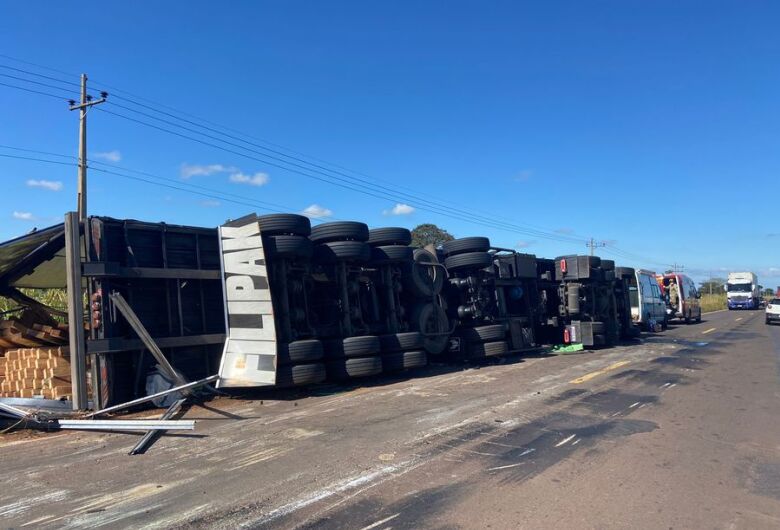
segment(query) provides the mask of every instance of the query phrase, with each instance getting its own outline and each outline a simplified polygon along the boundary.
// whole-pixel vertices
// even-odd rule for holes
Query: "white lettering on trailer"
[[[220,366],[220,387],[254,386],[274,385],[276,381],[276,339],[274,318],[260,226],[255,217],[240,226],[227,225],[218,228],[222,270],[224,303],[226,315],[226,340]]]

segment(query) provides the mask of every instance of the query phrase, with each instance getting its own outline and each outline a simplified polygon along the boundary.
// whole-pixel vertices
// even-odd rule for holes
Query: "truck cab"
[[[751,272],[733,272],[728,275],[726,287],[727,293],[727,305],[729,310],[740,309],[759,309],[761,296],[757,276]]]

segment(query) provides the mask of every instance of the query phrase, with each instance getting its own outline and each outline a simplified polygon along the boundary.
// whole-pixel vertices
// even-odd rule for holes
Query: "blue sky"
[[[53,1],[37,8],[6,2],[0,21],[0,53],[63,71],[54,72],[0,57],[0,64],[75,82],[79,72],[87,72],[94,86],[107,85],[149,99],[366,175],[394,193],[393,200],[366,196],[93,110],[89,117],[90,155],[105,162],[237,195],[246,201],[266,201],[296,212],[315,205],[334,218],[363,220],[371,226],[437,223],[457,236],[488,235],[494,243],[547,257],[587,251],[581,239],[591,237],[610,243],[599,252],[624,264],[661,270],[667,263],[682,263],[697,279],[726,270],[756,270],[766,286],[780,284],[780,225],[772,202],[780,193],[780,68],[779,4],[772,2],[620,2],[235,2],[218,10],[212,2],[108,2],[85,10]],[[255,209],[91,171],[90,213],[210,227]],[[0,178],[6,191],[0,214],[0,238],[6,239],[54,222],[75,205],[75,168],[0,157]],[[77,117],[59,100],[0,86],[0,144],[74,155],[77,147]],[[475,210],[514,227],[480,226],[470,213]],[[423,210],[427,197],[446,202],[449,216]],[[50,81],[0,67],[0,74]],[[0,82],[50,90],[2,76]],[[422,196],[414,204],[400,193]],[[543,229],[544,234],[528,233],[527,226]],[[0,154],[21,154],[0,148]]]

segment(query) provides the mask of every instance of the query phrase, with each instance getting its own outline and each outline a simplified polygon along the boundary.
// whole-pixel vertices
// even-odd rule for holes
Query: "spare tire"
[[[487,252],[490,248],[490,242],[488,238],[484,237],[467,237],[445,242],[442,245],[442,250],[445,256],[476,252]]]
[[[413,248],[406,246],[391,246],[377,246],[371,248],[371,261],[377,263],[388,263],[409,262],[413,261]]]
[[[315,243],[323,243],[335,241],[355,241],[366,242],[369,237],[369,233],[367,225],[359,222],[345,221],[339,221],[320,224],[312,228],[310,238]]]
[[[277,350],[277,365],[285,365],[303,363],[317,361],[323,358],[324,354],[322,343],[318,340],[310,339],[308,340],[301,340],[295,341],[285,344],[279,344]]]
[[[420,297],[429,298],[441,291],[444,281],[445,270],[440,267],[425,265],[427,263],[434,264],[438,264],[437,258],[430,252],[424,249],[417,248],[413,250],[413,258],[414,262],[407,267],[404,271],[403,278],[404,284],[415,296]]]
[[[261,233],[264,235],[295,235],[307,237],[311,234],[311,226],[310,219],[304,216],[295,214],[269,214],[256,217],[260,224]]]
[[[370,335],[366,336],[348,337],[348,338],[325,341],[324,346],[326,358],[331,359],[348,357],[347,358],[371,356],[381,353],[381,343],[378,336]]]
[[[368,243],[373,246],[379,246],[396,245],[407,246],[411,244],[412,238],[411,233],[407,228],[393,227],[383,227],[369,230]]]
[[[465,340],[469,342],[483,342],[500,341],[506,338],[507,329],[505,325],[501,324],[497,324],[495,325],[487,325],[481,326],[460,328],[458,334]]]
[[[371,257],[371,248],[366,243],[358,241],[333,241],[317,245],[314,248],[312,260],[322,263],[333,263],[343,261],[368,262]]]
[[[448,345],[450,333],[449,324],[449,320],[444,310],[441,306],[430,303],[416,305],[413,309],[411,314],[410,321],[411,326],[422,333],[424,337],[424,346],[426,351],[431,354],[437,355],[443,352]]]
[[[277,235],[264,237],[264,250],[266,258],[271,259],[292,259],[301,258],[306,259],[311,258],[313,250],[312,242],[306,236],[290,235]]]
[[[351,358],[332,361],[325,363],[328,377],[335,380],[342,380],[350,378],[371,376],[380,374],[382,371],[382,359],[377,356],[372,357],[358,358]]]
[[[276,375],[276,387],[282,388],[287,387],[321,383],[328,377],[324,363],[315,363],[313,364],[301,364],[278,367]]]
[[[384,372],[393,372],[426,366],[428,362],[426,351],[405,351],[403,352],[390,353],[382,356],[382,364]]]
[[[496,342],[473,343],[468,346],[469,358],[481,358],[493,356],[498,356],[507,354],[509,351],[508,345],[506,341],[500,341]]]
[[[445,267],[449,270],[454,271],[464,269],[483,269],[493,264],[493,258],[488,252],[470,252],[466,253],[449,256],[445,260]]]
[[[418,331],[409,332],[383,335],[379,336],[382,352],[392,352],[403,351],[418,350],[424,347],[424,336]]]

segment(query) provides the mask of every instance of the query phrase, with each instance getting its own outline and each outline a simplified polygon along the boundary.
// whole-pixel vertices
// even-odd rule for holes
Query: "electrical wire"
[[[173,118],[239,141],[267,151],[273,154],[258,152],[240,145],[225,140],[181,125],[113,102],[108,102],[118,107],[193,133],[201,135],[216,141],[268,157],[279,162],[289,164],[301,169],[321,174],[327,178],[338,180],[352,186],[359,186],[363,191],[370,190],[375,193],[369,195],[387,200],[408,202],[410,198],[415,201],[423,201],[427,206],[415,204],[417,208],[442,215],[449,215],[441,210],[448,207],[442,206],[442,202],[428,197],[423,198],[417,195],[400,192],[400,199],[398,195],[388,196],[389,193],[399,194],[397,186],[392,189],[369,181],[353,177],[349,175],[308,161],[246,140],[217,130],[213,128],[204,126],[196,122],[184,119],[171,113],[165,112],[150,106],[139,103],[119,95],[119,98],[134,104],[168,116]],[[489,217],[485,217],[478,214],[468,213],[472,218],[478,219],[483,226],[522,233],[534,237],[542,238],[554,241],[574,243],[581,243],[585,239],[553,233],[540,229],[496,220],[497,216],[493,214]],[[63,83],[79,86],[79,84],[22,69],[1,65],[5,68],[24,73],[41,77]],[[153,127],[159,130],[193,140],[197,140],[148,123],[136,120],[140,124]],[[16,79],[32,83],[39,84],[52,88],[61,88],[55,86],[31,80],[10,76]],[[116,113],[112,113],[117,116],[132,120],[132,118]],[[281,169],[291,171],[289,168],[271,164]],[[463,212],[461,211],[457,219],[463,219]],[[381,193],[384,197],[377,197],[376,193]],[[327,171],[336,175],[327,174],[322,171]],[[264,163],[270,163],[266,160],[259,160]],[[105,112],[111,112],[104,109],[98,109]],[[10,59],[28,63],[14,58]],[[247,155],[232,152],[241,156]],[[295,162],[300,162],[307,165],[302,165]],[[285,158],[280,158],[274,155],[278,155]],[[304,175],[299,171],[293,171],[298,173]],[[354,191],[360,191],[349,187]],[[313,179],[311,175],[306,175]],[[290,162],[291,158],[294,162]]]
[[[61,96],[49,93],[27,88],[8,84],[0,82],[0,86],[3,86],[20,90],[28,92],[47,96],[55,98],[60,100],[67,101],[73,98],[66,96]]]
[[[237,151],[191,136],[125,115],[113,112],[101,107],[95,107],[98,111],[118,117],[189,140],[230,153],[253,160],[309,178],[383,200],[393,201],[397,199],[365,186],[355,187],[356,184],[349,182],[337,182],[344,180],[314,171],[310,173],[302,170],[288,167],[277,162],[272,162],[266,159]],[[573,242],[550,235],[535,233],[502,223],[480,219],[462,212],[453,212],[444,210],[440,208],[414,203],[413,206],[421,210],[458,220],[465,221],[495,229],[519,233],[526,235],[563,242]],[[238,146],[241,148],[252,152],[254,151]],[[259,156],[269,157],[268,155],[260,154]]]

